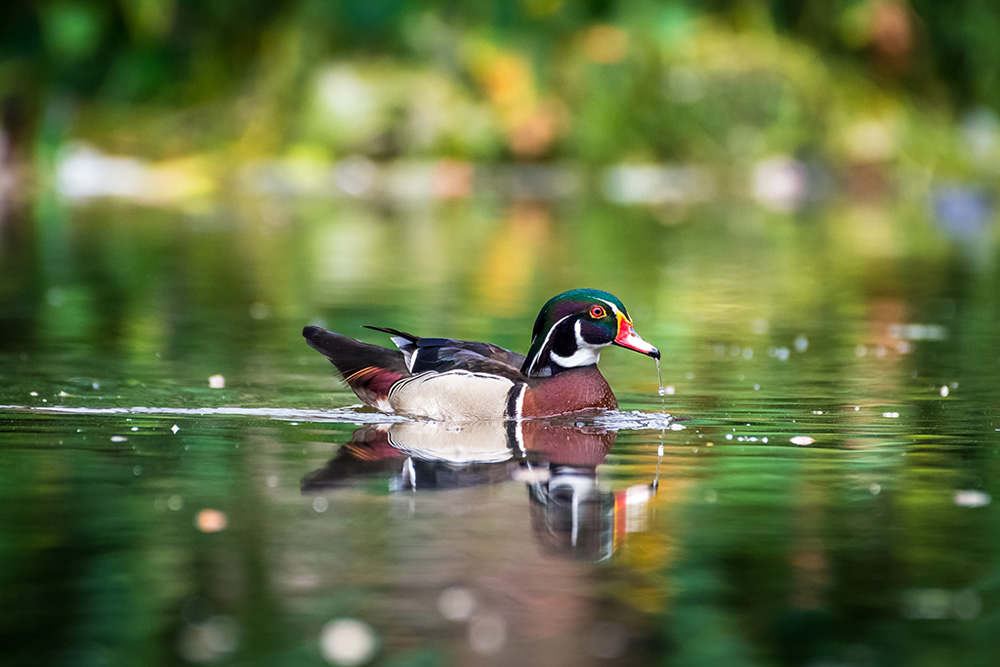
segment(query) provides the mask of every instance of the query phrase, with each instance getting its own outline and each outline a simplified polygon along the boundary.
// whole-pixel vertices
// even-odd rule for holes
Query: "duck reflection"
[[[385,478],[391,493],[441,490],[518,481],[527,483],[532,530],[536,540],[548,552],[570,557],[598,560],[610,558],[624,534],[644,525],[647,507],[656,487],[656,480],[615,493],[600,488],[598,470],[616,440],[618,432],[597,426],[580,426],[570,422],[528,421],[451,423],[411,421],[361,426],[325,466],[303,477],[302,493],[317,493],[336,488],[363,485]]]

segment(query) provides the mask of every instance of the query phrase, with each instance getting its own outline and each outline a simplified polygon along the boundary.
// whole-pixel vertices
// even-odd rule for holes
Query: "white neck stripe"
[[[591,365],[599,363],[600,349],[604,346],[596,346],[589,343],[583,338],[581,331],[582,324],[581,320],[577,320],[574,327],[577,346],[577,350],[572,354],[565,357],[561,356],[554,352],[550,352],[550,358],[556,363],[564,368],[571,368]]]
[[[550,338],[557,327],[565,320],[575,315],[571,313],[557,321],[549,330],[543,342],[528,368],[526,375],[530,375],[535,370],[535,366],[542,352],[548,344]],[[550,356],[554,356],[551,352],[550,352]]]

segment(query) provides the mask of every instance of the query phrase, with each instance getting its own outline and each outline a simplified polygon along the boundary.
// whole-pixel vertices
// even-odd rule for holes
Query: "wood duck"
[[[462,341],[443,338],[423,338],[391,328],[365,327],[390,334],[398,351],[366,343],[314,326],[304,327],[303,334],[310,346],[329,358],[352,390],[366,404],[384,412],[443,421],[496,420],[548,417],[586,410],[618,408],[615,396],[597,367],[601,349],[614,344],[659,359],[660,352],[636,333],[623,303],[610,293],[594,289],[574,289],[555,296],[544,305],[535,322],[526,357],[489,343]]]

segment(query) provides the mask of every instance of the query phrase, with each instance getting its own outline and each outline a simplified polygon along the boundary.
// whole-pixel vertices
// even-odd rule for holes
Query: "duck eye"
[[[594,319],[599,319],[605,317],[606,313],[605,309],[598,305],[594,305],[590,310],[590,316]]]

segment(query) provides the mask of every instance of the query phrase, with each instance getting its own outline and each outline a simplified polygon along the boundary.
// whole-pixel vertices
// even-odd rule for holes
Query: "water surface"
[[[0,276],[0,569],[5,664],[351,664],[352,656],[378,664],[995,665],[1000,543],[995,504],[1000,422],[996,246],[992,239],[956,240],[920,210],[838,205],[792,217],[728,203],[685,213],[615,208],[601,204],[477,202],[446,207],[387,210],[330,202],[276,200],[181,212],[101,204],[68,208],[49,202],[6,221]],[[558,291],[583,285],[609,290],[624,300],[641,335],[663,351],[664,414],[652,360],[617,348],[603,353],[602,368],[622,403],[618,414],[525,425],[515,436],[504,426],[450,428],[401,422],[363,409],[299,335],[303,324],[316,323],[380,343],[363,323],[493,342],[524,352],[538,306]]]

